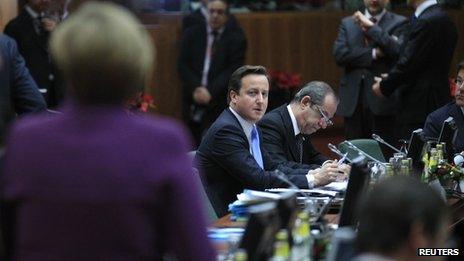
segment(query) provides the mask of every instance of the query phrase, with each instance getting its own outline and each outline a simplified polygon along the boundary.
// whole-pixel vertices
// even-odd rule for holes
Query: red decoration
[[[283,90],[288,90],[292,91],[297,89],[300,88],[301,84],[301,74],[293,74],[280,71],[275,71],[271,70],[270,69],[269,74],[271,78],[272,85],[271,88],[277,88]]]
[[[151,109],[155,109],[156,107],[154,104],[154,100],[152,96],[151,95],[144,92],[138,92],[135,96],[134,98],[130,99],[127,103],[128,110],[132,112],[141,112],[145,113],[149,111]]]

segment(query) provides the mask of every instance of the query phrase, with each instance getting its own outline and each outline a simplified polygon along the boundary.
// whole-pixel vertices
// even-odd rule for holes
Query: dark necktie
[[[414,25],[416,22],[418,18],[417,18],[415,14],[414,13],[411,17],[410,22],[411,25]]]
[[[298,153],[298,162],[301,163],[302,163],[303,155],[303,144],[304,138],[302,134],[298,134],[297,136],[296,134],[296,141]]]
[[[213,30],[215,31],[212,31],[213,40],[211,48],[211,56],[214,56],[215,52],[217,49],[217,47],[219,39],[219,32],[217,30]]]
[[[37,35],[41,35],[43,32],[42,21],[42,17],[43,16],[39,15],[33,20],[34,29]]]

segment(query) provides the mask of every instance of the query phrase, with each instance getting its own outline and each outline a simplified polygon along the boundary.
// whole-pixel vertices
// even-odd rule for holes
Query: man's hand
[[[385,97],[381,91],[380,87],[380,83],[382,80],[382,78],[378,77],[374,77],[375,82],[372,87],[372,89],[375,95],[379,97],[383,98]]]
[[[337,181],[342,181],[346,180],[351,170],[351,166],[347,164],[342,164],[338,166],[339,171],[339,175],[337,179]]]
[[[374,23],[370,20],[363,14],[359,11],[358,11],[353,14],[353,18],[357,24],[359,24],[362,28],[365,31],[374,26]]]
[[[56,27],[58,22],[57,21],[57,17],[56,19],[52,17],[43,17],[41,21],[43,29],[48,32],[52,32],[55,28]]]
[[[324,164],[321,168],[315,170],[314,177],[314,186],[323,186],[337,180],[337,179],[339,175],[339,167],[337,163],[336,162],[328,163]]]
[[[207,88],[203,86],[200,86],[196,88],[193,93],[193,100],[198,104],[204,105],[208,105],[210,103],[211,99],[211,95],[207,89]]]
[[[377,58],[381,58],[385,56],[385,55],[381,48],[379,47],[378,47],[374,49],[375,53],[375,55]]]

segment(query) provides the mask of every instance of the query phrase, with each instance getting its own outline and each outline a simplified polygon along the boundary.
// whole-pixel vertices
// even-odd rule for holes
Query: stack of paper
[[[229,205],[229,210],[232,214],[232,219],[237,219],[249,216],[248,215],[248,209],[250,206],[258,204],[272,200],[276,200],[280,198],[279,194],[272,193],[260,191],[250,190],[245,189],[242,193],[237,195],[237,200]]]

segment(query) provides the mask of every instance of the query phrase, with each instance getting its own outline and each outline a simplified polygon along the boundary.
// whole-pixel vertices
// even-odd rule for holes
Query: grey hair
[[[301,102],[301,101],[305,96],[309,96],[314,104],[321,105],[324,103],[324,100],[327,95],[333,95],[337,100],[338,102],[338,99],[335,93],[331,87],[326,83],[321,81],[311,81],[302,87],[295,95],[291,102],[292,103],[296,103]]]

